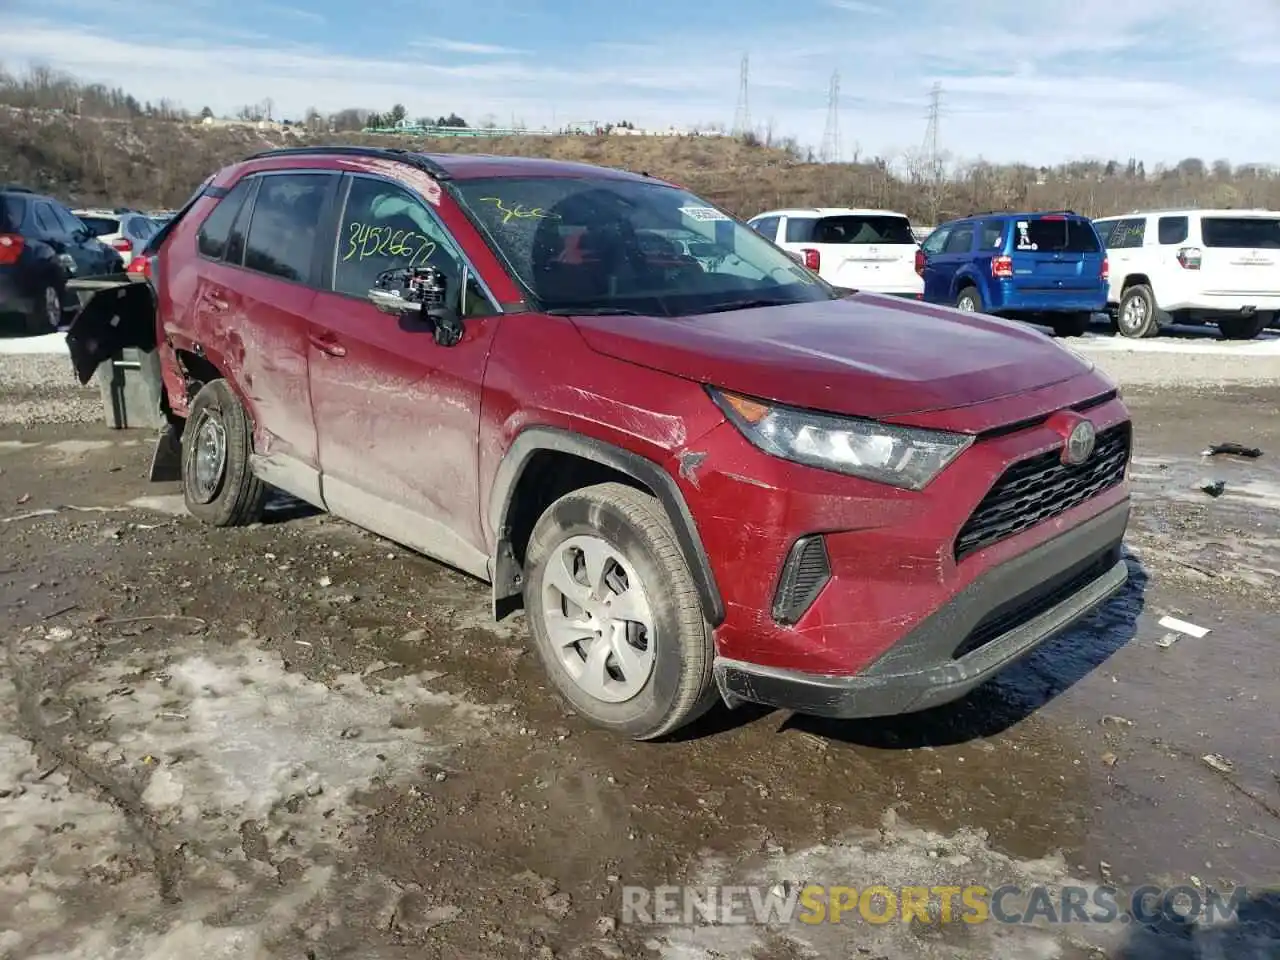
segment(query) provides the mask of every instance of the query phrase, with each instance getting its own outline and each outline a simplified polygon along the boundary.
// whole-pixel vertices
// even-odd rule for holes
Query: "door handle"
[[[318,334],[311,334],[309,338],[311,344],[323,353],[335,357],[342,357],[346,356],[347,350],[332,335]]]
[[[225,311],[229,306],[228,302],[219,296],[220,291],[217,293],[208,291],[203,294],[202,298],[204,302],[216,311]]]

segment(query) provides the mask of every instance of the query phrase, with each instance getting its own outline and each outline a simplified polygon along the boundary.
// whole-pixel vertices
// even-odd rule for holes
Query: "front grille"
[[[783,566],[773,605],[774,618],[779,624],[794,625],[808,609],[831,577],[831,569],[824,538],[818,534],[800,538],[793,545]]]
[[[1024,531],[1087,501],[1102,492],[1122,482],[1131,447],[1131,423],[1124,422],[1099,433],[1093,455],[1083,464],[1073,466],[1061,463],[1059,448],[1011,464],[974,511],[956,538],[955,556],[957,560]]]

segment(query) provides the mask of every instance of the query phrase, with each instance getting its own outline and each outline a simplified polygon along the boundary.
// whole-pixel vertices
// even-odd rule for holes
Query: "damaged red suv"
[[[217,526],[252,522],[273,487],[491,583],[496,617],[523,608],[533,643],[557,688],[586,718],[629,737],[654,739],[690,722],[714,703],[752,701],[835,718],[902,714],[956,699],[1095,608],[1124,585],[1131,421],[1112,381],[1038,331],[990,317],[830,287],[760,235],[685,189],[646,175],[555,161],[336,147],[273,151],[225,168],[202,187],[160,238],[152,283],[125,283],[90,300],[67,338],[82,377],[121,346],[159,352],[169,428],[158,445],[152,478],[181,480],[190,513]]]

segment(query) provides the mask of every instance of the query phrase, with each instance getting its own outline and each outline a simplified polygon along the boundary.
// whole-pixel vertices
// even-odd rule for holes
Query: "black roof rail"
[[[1006,210],[1003,211],[993,210],[984,211],[971,213],[960,219],[966,219],[989,216],[1014,216],[1019,215],[1015,212]],[[1078,216],[1080,215],[1075,211],[1070,209],[1062,209],[1058,210],[1051,210],[1037,211],[1031,215],[1056,214]]]
[[[429,156],[400,148],[371,147],[346,145],[279,148],[261,152],[245,159],[254,160],[280,157],[333,155],[344,156],[356,156],[396,161],[410,165],[430,175],[438,180],[450,179],[449,173]]]
[[[0,192],[36,194],[36,191],[27,187],[15,184],[0,184]]]

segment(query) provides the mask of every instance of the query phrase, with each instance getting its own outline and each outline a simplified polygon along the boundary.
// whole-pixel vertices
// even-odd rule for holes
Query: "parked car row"
[[[160,232],[172,212],[147,213],[127,207],[70,209],[55,198],[19,185],[0,185],[0,321],[18,320],[29,333],[40,334],[61,327],[79,304],[79,299],[67,289],[67,282],[76,278],[131,272],[145,276],[148,264],[134,259]]]
[[[103,229],[107,240],[119,240],[108,227],[113,222],[119,231],[119,220],[100,220],[92,227],[54,198],[19,186],[0,186],[0,319],[17,318],[30,333],[48,333],[62,325],[69,313],[78,305],[77,297],[66,288],[69,278],[124,273],[125,263],[121,250],[97,235]]]
[[[626,737],[657,738],[688,724],[714,704],[754,702],[839,718],[907,713],[956,699],[1091,611],[1124,586],[1131,420],[1113,382],[1086,360],[1031,330],[978,313],[936,308],[908,297],[852,296],[823,276],[897,293],[922,286],[906,219],[848,211],[778,211],[771,242],[698,196],[652,176],[546,159],[424,154],[349,145],[271,151],[217,171],[133,262],[150,265],[150,282],[122,281],[92,297],[67,334],[74,365],[84,380],[120,348],[157,354],[169,427],[156,448],[152,479],[180,481],[189,512],[214,526],[254,523],[272,486],[488,582],[498,618],[523,608],[532,642],[553,685],[581,716]],[[1075,236],[1076,224],[1049,220],[1032,234],[1052,246]],[[1016,262],[1051,288],[1064,273]]]
[[[1152,337],[1166,324],[1216,324],[1226,339],[1252,339],[1280,316],[1280,213],[1263,210],[1171,210],[1090,220],[1072,211],[991,212],[955,219],[925,231],[912,227],[906,217],[893,211],[839,208],[772,210],[753,217],[748,223],[832,284],[866,291],[921,298],[926,302],[1039,323],[1066,337],[1084,334],[1096,314],[1108,314],[1116,331],[1127,337]]]

